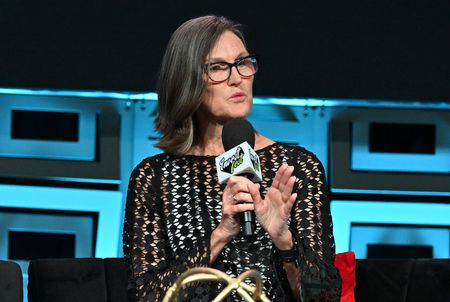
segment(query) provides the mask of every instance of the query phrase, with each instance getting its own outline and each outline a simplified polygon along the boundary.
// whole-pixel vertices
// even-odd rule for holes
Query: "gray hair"
[[[237,35],[245,45],[245,40],[239,24],[221,16],[210,15],[192,19],[182,24],[172,35],[167,46],[162,62],[157,86],[158,100],[155,122],[156,129],[163,135],[156,146],[169,153],[178,154],[185,154],[192,146],[197,137],[197,131],[194,119],[194,114],[199,107],[207,84],[204,79],[204,67],[205,59],[220,36],[226,31],[230,31]]]

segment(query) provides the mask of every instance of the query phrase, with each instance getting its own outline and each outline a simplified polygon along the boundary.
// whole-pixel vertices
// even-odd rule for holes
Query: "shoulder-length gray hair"
[[[211,15],[189,20],[181,25],[172,35],[167,46],[162,62],[157,86],[158,100],[155,123],[156,129],[163,135],[156,146],[169,153],[178,154],[185,154],[192,146],[198,133],[194,119],[194,114],[201,104],[203,94],[206,88],[206,83],[203,75],[205,59],[220,36],[226,31],[230,31],[236,34],[242,41],[246,45],[240,25],[224,17]]]

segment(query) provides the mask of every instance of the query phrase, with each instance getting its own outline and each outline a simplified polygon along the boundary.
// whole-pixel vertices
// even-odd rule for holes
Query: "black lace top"
[[[218,183],[214,156],[204,156],[159,154],[144,160],[135,168],[131,175],[128,191],[124,229],[124,252],[129,272],[129,293],[134,301],[162,301],[166,292],[180,274],[191,267],[209,266],[210,258],[210,235],[219,223],[221,218],[221,197],[225,186]],[[298,194],[298,200],[294,205],[290,220],[290,228],[299,251],[297,262],[301,278],[300,285],[303,301],[338,301],[340,294],[340,276],[333,264],[334,256],[334,242],[327,189],[323,167],[315,155],[303,148],[276,143],[257,151],[261,161],[263,180],[261,184],[261,192],[263,197],[281,164],[286,163],[295,167],[294,173],[297,178],[296,190]],[[241,237],[236,238],[226,245],[212,266],[234,277],[253,268],[261,273],[266,294],[272,301],[292,301],[291,291],[281,262],[267,233],[257,223],[254,240],[250,241]],[[185,289],[182,301],[211,301],[220,289],[221,285],[217,283],[201,282]],[[230,299],[240,300],[235,297]]]

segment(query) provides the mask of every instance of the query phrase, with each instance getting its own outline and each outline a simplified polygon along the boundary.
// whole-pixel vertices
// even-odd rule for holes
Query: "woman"
[[[162,300],[167,290],[181,273],[192,267],[210,266],[221,270],[234,277],[254,267],[262,274],[266,294],[272,301],[337,301],[340,294],[340,277],[333,265],[334,245],[324,172],[321,163],[312,153],[300,147],[287,146],[273,141],[259,133],[255,133],[255,149],[261,160],[263,180],[260,184],[254,184],[244,177],[234,176],[224,185],[219,185],[214,161],[216,156],[224,152],[221,135],[224,122],[234,118],[247,118],[252,106],[252,86],[257,67],[256,58],[247,51],[243,36],[237,25],[224,17],[206,16],[187,21],[176,30],[169,41],[162,64],[158,87],[159,99],[155,124],[162,136],[158,145],[165,153],[145,159],[132,172],[128,191],[124,232],[124,252],[130,275],[129,286],[132,299],[140,301]],[[219,290],[220,285],[205,282],[186,289],[185,301],[210,301]],[[250,240],[240,235],[240,225],[237,215],[244,211],[254,211],[257,220],[254,238]]]

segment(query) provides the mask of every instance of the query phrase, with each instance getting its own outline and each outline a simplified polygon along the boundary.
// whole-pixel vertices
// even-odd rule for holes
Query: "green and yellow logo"
[[[233,155],[226,159],[222,158],[219,163],[220,169],[223,172],[233,174],[236,169],[243,163],[245,154],[242,148],[238,147]]]

